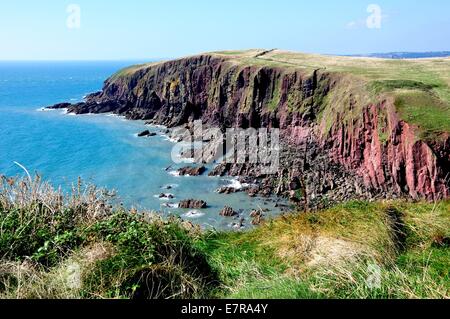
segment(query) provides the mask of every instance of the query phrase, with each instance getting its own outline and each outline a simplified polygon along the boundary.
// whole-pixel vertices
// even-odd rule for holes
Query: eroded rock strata
[[[106,80],[102,91],[88,96],[82,104],[57,104],[52,108],[67,108],[69,112],[78,114],[111,112],[132,119],[144,120],[172,128],[182,125],[189,128],[195,120],[201,120],[204,125],[221,127],[222,131],[229,127],[246,128],[280,128],[283,146],[280,169],[277,175],[263,176],[254,165],[219,165],[211,174],[240,176],[245,181],[251,183],[258,179],[258,185],[250,187],[248,191],[251,196],[275,193],[288,197],[294,202],[312,207],[318,207],[354,198],[366,199],[404,197],[432,200],[449,197],[450,138],[448,132],[429,142],[418,138],[416,128],[399,117],[393,101],[387,97],[368,98],[361,95],[358,80],[347,75],[322,69],[306,70],[286,65],[271,65],[267,63],[239,63],[224,56],[206,54],[188,58],[126,69]]]

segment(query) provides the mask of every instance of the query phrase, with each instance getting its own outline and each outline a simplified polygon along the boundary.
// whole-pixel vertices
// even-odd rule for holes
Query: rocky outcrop
[[[173,194],[169,194],[161,193],[158,197],[161,199],[173,199],[174,197],[174,195]]]
[[[152,132],[148,131],[150,130],[146,130],[138,134],[138,137],[152,137],[157,135],[156,133]]]
[[[235,193],[241,191],[233,187],[228,187],[224,186],[226,187],[221,187],[215,191],[220,194],[230,194]]]
[[[260,184],[247,190],[250,196],[276,194],[288,197],[296,203],[314,207],[355,198],[367,199],[401,197],[424,198],[431,200],[449,197],[450,144],[448,134],[434,141],[425,141],[417,137],[416,128],[398,117],[393,100],[383,99],[374,103],[353,94],[354,87],[346,85],[353,80],[357,85],[359,80],[318,68],[311,72],[300,68],[259,63],[237,63],[224,56],[205,54],[188,58],[124,70],[107,80],[102,91],[88,96],[84,103],[56,105],[52,108],[66,108],[69,112],[78,114],[111,112],[122,115],[129,119],[138,119],[170,127],[183,126],[189,127],[194,120],[200,120],[206,125],[217,126],[223,130],[229,127],[250,128],[280,128],[283,142],[281,166],[276,176],[265,176],[253,165],[240,164],[236,165],[226,164],[217,166],[209,175],[230,175],[247,177],[251,183],[258,177]]]
[[[336,161],[343,164],[347,168],[357,171],[364,181],[365,185],[375,190],[381,190],[389,195],[407,194],[415,199],[424,198],[431,200],[438,200],[449,196],[448,180],[444,179],[449,172],[449,168],[446,164],[445,155],[438,156],[439,150],[448,149],[444,142],[439,143],[433,147],[424,141],[417,139],[414,129],[411,125],[399,119],[391,102],[385,101],[377,105],[371,105],[365,108],[361,119],[353,125],[351,129],[337,122],[332,128],[329,135],[327,147],[330,151],[331,157]],[[382,141],[381,134],[385,136],[386,140]],[[383,116],[384,124],[379,118]]]
[[[264,215],[262,211],[258,210],[255,210],[250,213],[250,217],[252,218],[252,225],[258,226],[262,224],[264,221]]]
[[[205,173],[206,171],[206,166],[194,167],[188,166],[190,167],[184,167],[177,170],[178,175],[181,176],[199,176]]]
[[[234,209],[228,206],[225,206],[219,214],[220,216],[225,217],[233,217],[238,216],[238,213],[233,210]]]
[[[207,204],[205,201],[201,200],[187,199],[189,200],[184,200],[179,203],[179,208],[184,209],[202,209],[207,208]]]

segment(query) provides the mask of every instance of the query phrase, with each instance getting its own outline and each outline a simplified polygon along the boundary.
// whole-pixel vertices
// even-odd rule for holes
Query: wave
[[[179,204],[175,203],[167,203],[163,204],[163,206],[168,208],[177,209],[179,208]]]
[[[169,193],[165,193],[163,197],[160,196],[163,194],[155,195],[153,197],[158,199],[162,201],[168,201],[173,199],[176,197],[173,194]]]
[[[49,109],[45,107],[41,107],[43,108],[39,108],[35,111],[42,112],[49,112],[54,111],[53,109]]]
[[[175,144],[179,142],[177,139],[169,137],[168,135],[164,134],[160,135],[164,138],[164,140]]]
[[[176,170],[175,171],[171,171],[170,170],[169,175],[172,175],[174,177],[181,177],[179,172]]]
[[[192,210],[183,215],[183,217],[188,218],[194,219],[196,218],[200,218],[206,215],[204,214],[206,213],[201,212],[197,210]]]
[[[228,182],[231,183],[225,186],[231,188],[238,190],[241,190],[250,186],[250,185],[246,183],[241,183],[238,179],[234,179],[228,180],[223,180]]]

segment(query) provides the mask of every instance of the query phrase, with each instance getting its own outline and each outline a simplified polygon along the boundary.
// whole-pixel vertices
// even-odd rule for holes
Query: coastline
[[[187,199],[166,191],[167,185],[163,185],[159,188],[161,193],[156,193],[151,196],[160,207],[159,212],[162,216],[179,215],[187,219],[191,219],[196,223],[200,217],[209,218],[211,222],[199,222],[207,227],[216,228],[221,224],[220,229],[236,229],[236,223],[242,219],[246,220],[245,226],[241,229],[250,229],[257,224],[252,224],[251,212],[259,209],[264,210],[264,214],[271,218],[275,217],[283,212],[287,212],[291,207],[285,199],[274,196],[268,196],[255,198],[255,196],[250,197],[246,195],[246,191],[257,184],[242,183],[241,176],[214,176],[207,174],[214,170],[214,165],[207,165],[208,170],[202,180],[196,181],[197,176],[191,176],[187,174],[182,176],[178,172],[179,169],[190,166],[203,166],[181,157],[185,162],[169,166],[173,169],[166,172],[167,167],[163,165],[158,168],[178,180],[177,187],[170,185],[171,190],[177,189],[179,185],[189,180],[193,183],[204,183],[204,178],[219,185],[209,193],[200,194],[195,198],[199,200],[204,199],[212,206],[204,212],[193,209],[181,209],[179,202]],[[158,136],[153,137],[138,137],[140,131],[136,131],[132,137],[141,143],[146,144],[154,138],[160,139],[174,145],[179,142],[179,138],[171,133],[175,130],[170,129],[163,125],[150,124],[140,120],[130,120],[120,115],[109,113],[98,114],[94,113],[82,114],[88,116],[97,116],[111,118],[115,118],[132,123],[143,123],[142,128],[148,128]],[[236,196],[239,195],[240,200],[232,199],[233,209],[240,213],[231,219],[218,216],[223,207],[217,204],[217,202],[227,203],[231,196]],[[58,109],[65,111],[60,115],[69,116],[75,116],[78,114],[71,114],[65,109]],[[165,192],[173,196],[161,197]],[[206,226],[213,221],[216,226]],[[220,191],[222,188],[228,191],[225,193]],[[242,200],[248,201],[242,205]],[[222,220],[222,222],[217,224],[217,220]],[[137,204],[133,202],[133,207]],[[217,200],[220,196],[221,200]]]

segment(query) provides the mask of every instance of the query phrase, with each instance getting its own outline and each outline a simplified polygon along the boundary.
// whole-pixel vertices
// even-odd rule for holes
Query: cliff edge
[[[450,161],[450,58],[406,60],[389,60],[370,58],[324,56],[272,50],[249,50],[208,53],[176,60],[133,66],[122,70],[105,81],[103,91],[89,95],[83,103],[74,104],[62,103],[52,108],[65,108],[76,114],[113,112],[125,116],[129,119],[138,119],[173,127],[189,124],[196,120],[223,128],[231,127],[280,128],[283,140],[289,148],[284,165],[272,186],[278,192],[295,196],[301,188],[311,200],[327,201],[327,193],[334,194],[331,199],[344,200],[350,197],[382,197],[386,198],[407,197],[418,199],[436,200],[449,197]],[[221,174],[251,175],[251,170],[228,168]]]

